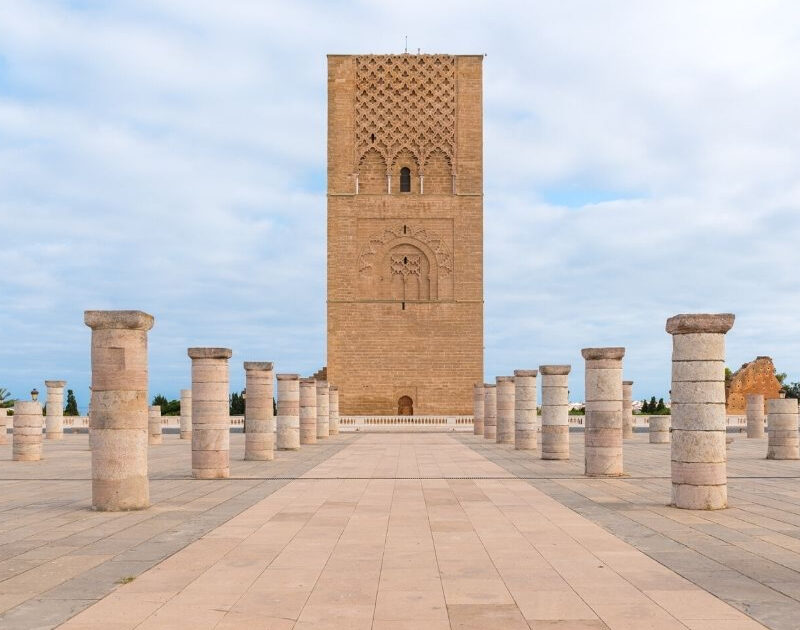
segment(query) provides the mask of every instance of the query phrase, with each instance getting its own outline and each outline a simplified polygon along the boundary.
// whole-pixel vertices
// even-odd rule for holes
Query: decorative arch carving
[[[370,236],[367,243],[362,249],[359,258],[359,271],[363,273],[372,269],[375,263],[376,255],[386,249],[387,244],[400,239],[409,239],[425,245],[433,254],[433,258],[436,262],[436,267],[444,274],[451,274],[453,269],[453,262],[451,253],[447,245],[440,235],[421,226],[415,226],[405,223],[398,223]]]

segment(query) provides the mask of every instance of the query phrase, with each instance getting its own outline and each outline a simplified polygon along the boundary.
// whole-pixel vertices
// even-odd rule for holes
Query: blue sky
[[[573,364],[572,399],[583,397],[581,347],[626,345],[625,372],[637,398],[667,395],[671,342],[663,327],[667,317],[678,312],[735,312],[738,320],[728,336],[728,364],[733,367],[764,353],[794,380],[800,380],[800,108],[799,6],[792,2],[336,2],[130,1],[112,2],[11,2],[0,7],[0,355],[0,384],[19,396],[51,378],[66,379],[85,408],[89,378],[89,330],[81,323],[84,309],[138,308],[157,317],[150,339],[151,392],[175,397],[189,382],[188,345],[231,346],[231,385],[242,387],[244,360],[274,360],[279,371],[311,373],[325,363],[325,53],[401,52],[406,34],[412,51],[485,54],[485,378],[551,362]]]

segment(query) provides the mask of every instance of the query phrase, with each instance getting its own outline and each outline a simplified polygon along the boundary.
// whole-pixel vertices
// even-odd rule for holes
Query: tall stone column
[[[272,362],[245,362],[244,367],[246,375],[246,389],[247,397],[245,407],[245,452],[244,459],[248,461],[269,461],[274,459],[275,425],[273,410],[274,378]]]
[[[768,442],[767,459],[784,460],[793,460],[800,459],[800,437],[798,433],[798,399],[782,398],[767,400]]]
[[[515,407],[514,398],[514,376],[497,376],[496,381],[496,443],[501,444],[514,444],[514,411]]]
[[[302,378],[299,383],[299,422],[300,444],[315,444],[317,441],[317,409],[316,382],[314,378]]]
[[[38,461],[42,459],[42,443],[43,413],[41,405],[35,401],[17,401],[14,407],[12,443],[12,455],[13,461]]]
[[[230,456],[229,371],[228,360],[232,355],[232,350],[227,348],[196,347],[188,349],[188,355],[192,360],[192,476],[197,479],[229,478],[230,473]]]
[[[623,411],[622,396],[622,361],[625,351],[623,347],[610,347],[606,348],[586,348],[581,351],[585,361],[585,475],[592,477],[611,477],[623,475],[622,420]]]
[[[542,433],[541,458],[547,460],[569,460],[569,434],[568,413],[569,409],[568,392],[568,376],[572,367],[568,365],[543,365],[538,368],[542,383]]]
[[[192,433],[192,389],[182,389],[180,393],[180,439],[191,439]]]
[[[59,440],[63,439],[64,388],[67,381],[46,380],[45,384],[47,388],[47,410],[45,430],[46,438],[53,440]]]
[[[484,383],[484,438],[495,441],[497,432],[497,389],[495,384]]]
[[[335,385],[329,385],[329,431],[330,435],[339,435],[339,388]]]
[[[650,416],[648,421],[649,425],[649,443],[663,444],[670,443],[670,428],[671,420],[670,416]]]
[[[514,379],[515,421],[515,435],[514,444],[516,450],[535,450],[538,446],[537,387],[536,378],[538,374],[537,370],[514,370]]]
[[[746,419],[747,423],[746,430],[748,438],[764,438],[764,421],[765,417],[764,410],[764,396],[761,394],[748,394],[746,397]]]
[[[141,311],[85,311],[84,323],[92,329],[91,350],[92,372],[92,386],[90,422],[90,441],[92,452],[92,503],[94,509],[105,511],[118,511],[142,509],[149,507],[148,461],[148,410],[147,389],[148,383],[147,332],[153,327],[154,317]]]
[[[484,387],[482,383],[475,383],[473,390],[473,423],[474,435],[483,436],[484,432],[484,400],[485,398]]]
[[[317,412],[316,425],[316,438],[327,438],[330,434],[330,398],[329,385],[327,381],[317,381],[316,386],[316,406]]]
[[[629,439],[634,437],[634,433],[633,429],[634,425],[634,420],[632,408],[632,393],[633,381],[622,381],[623,425],[623,439]]]
[[[277,418],[277,449],[282,450],[296,450],[300,448],[299,424],[299,374],[277,374],[278,383]]]
[[[719,509],[727,507],[725,376],[725,334],[734,324],[734,314],[680,314],[667,319],[666,330],[673,338],[671,404],[672,437],[671,441],[672,479],[672,501],[676,507],[686,509]]]
[[[150,405],[148,413],[148,445],[157,445],[162,443],[162,422],[161,407],[158,405]]]

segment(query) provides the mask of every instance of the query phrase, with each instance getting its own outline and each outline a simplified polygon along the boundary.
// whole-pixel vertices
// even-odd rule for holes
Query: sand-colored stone
[[[484,383],[484,431],[483,435],[485,439],[495,441],[497,429],[497,408],[496,403],[497,401],[496,388],[495,384]]]
[[[542,386],[542,417],[541,458],[548,460],[569,460],[568,389],[568,376],[572,367],[568,365],[543,365],[538,367]]]
[[[787,460],[793,460],[800,459],[800,436],[798,432],[798,400],[789,398],[776,398],[767,400],[768,446],[766,459]]]
[[[515,427],[514,445],[516,450],[535,450],[538,446],[538,431],[539,433],[537,410],[537,370],[514,370]]]
[[[316,428],[316,437],[321,440],[330,436],[330,387],[328,382],[323,380],[316,380],[316,407],[317,411]]]
[[[228,478],[230,474],[229,442],[230,426],[229,403],[229,370],[228,361],[233,352],[227,348],[209,348],[188,348],[188,355],[192,360],[192,476],[198,479]]]
[[[192,429],[192,393],[191,389],[182,389],[180,393],[180,439],[191,439]]]
[[[514,444],[514,434],[515,430],[514,423],[515,406],[514,397],[514,376],[498,376],[496,379],[496,427],[495,442],[499,444]]]
[[[779,397],[781,385],[775,375],[775,369],[772,359],[767,356],[759,356],[754,360],[744,364],[733,374],[726,388],[726,405],[727,413],[733,415],[745,414],[747,407],[747,395],[752,394],[762,394],[762,400],[767,400]],[[762,413],[767,409],[763,407]]]
[[[724,335],[733,326],[734,318],[733,314],[682,314],[667,319],[666,329],[673,337],[671,405],[672,436],[671,443],[672,498],[675,507],[686,509],[719,509],[727,507],[726,455],[725,450],[726,430],[724,369],[725,351]]]
[[[46,403],[47,413],[45,423],[45,433],[46,439],[53,440],[59,440],[63,439],[64,388],[67,381],[50,380],[46,380],[47,396]]]
[[[666,415],[662,416],[650,416],[649,421],[649,443],[665,444],[670,442],[670,431],[671,417]]]
[[[606,348],[586,348],[582,350],[582,355],[586,361],[585,370],[585,475],[593,477],[610,477],[624,475],[622,439],[623,406],[622,397],[622,361],[625,351],[623,347],[608,347]]]
[[[765,402],[763,394],[746,394],[746,417],[747,425],[746,429],[748,438],[763,438],[765,431]]]
[[[337,385],[330,384],[329,387],[329,433],[331,436],[339,434],[339,422],[340,418],[339,409],[339,389]]]
[[[152,405],[148,407],[148,445],[157,445],[162,443],[162,416],[161,407],[158,405]]]
[[[276,445],[279,450],[296,450],[300,448],[299,416],[300,408],[299,398],[300,392],[300,377],[296,374],[277,374],[278,390],[277,408],[278,414],[276,419],[277,429],[277,440]]]
[[[149,506],[148,461],[148,410],[147,391],[148,383],[147,332],[153,327],[154,317],[140,311],[84,311],[84,323],[92,329],[91,344],[92,383],[91,391],[90,440],[92,455],[92,507],[104,511],[118,511],[144,509]]]
[[[273,364],[269,362],[244,362],[246,381],[245,432],[245,450],[244,459],[248,461],[269,461],[274,459],[275,423],[273,408],[274,382]]]
[[[317,441],[317,406],[316,383],[315,378],[302,378],[299,383],[299,428],[300,444],[315,444]]]
[[[484,387],[482,383],[475,383],[473,389],[473,429],[474,435],[483,436],[484,430],[484,400],[485,396],[484,391]]]
[[[632,406],[633,392],[633,381],[623,381],[622,385],[623,401],[623,439],[629,439],[634,437],[633,430],[634,422]]]
[[[16,401],[15,406],[15,412],[13,418],[12,451],[12,457],[14,461],[38,461],[42,459],[42,443],[43,413],[41,404],[35,401]]]

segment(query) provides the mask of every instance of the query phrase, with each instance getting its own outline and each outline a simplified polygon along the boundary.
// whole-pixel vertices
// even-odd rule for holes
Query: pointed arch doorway
[[[405,395],[398,398],[398,415],[404,416],[408,415],[409,416],[413,415],[413,399],[409,396]]]

